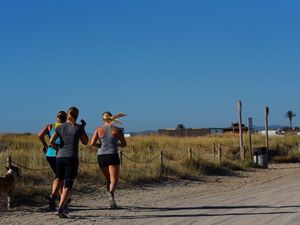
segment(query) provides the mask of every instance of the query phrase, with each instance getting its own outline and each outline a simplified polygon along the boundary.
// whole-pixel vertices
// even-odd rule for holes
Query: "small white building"
[[[272,129],[270,130],[268,130],[268,134],[269,136],[273,136],[284,135],[285,133],[285,132],[279,129],[274,130]],[[263,135],[266,135],[266,130],[262,130],[257,133],[259,133]]]
[[[130,133],[126,133],[125,132],[124,137],[127,138],[131,137],[131,134]]]

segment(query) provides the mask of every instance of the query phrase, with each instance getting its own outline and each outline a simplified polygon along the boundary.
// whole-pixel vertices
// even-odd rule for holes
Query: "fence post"
[[[120,166],[122,166],[123,156],[122,150],[120,150],[119,153],[120,162]]]
[[[152,146],[148,146],[148,154],[152,154],[151,153],[153,149],[153,147]]]
[[[160,165],[161,163],[160,167],[160,171],[161,175],[163,172],[163,151],[161,151],[160,154]]]
[[[215,142],[213,142],[213,157],[215,157],[216,153],[216,149]]]
[[[218,154],[219,160],[219,164],[221,164],[222,160],[222,147],[220,142],[218,145]]]
[[[188,148],[188,158],[190,162],[192,159],[192,148]]]
[[[7,159],[7,167],[10,167],[12,165],[11,160],[11,156],[8,156]]]

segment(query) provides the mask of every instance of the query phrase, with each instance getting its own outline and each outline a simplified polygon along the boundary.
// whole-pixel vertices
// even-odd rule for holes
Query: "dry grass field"
[[[234,175],[234,170],[243,170],[251,166],[248,144],[245,136],[245,144],[247,152],[247,161],[240,161],[239,156],[239,140],[237,135],[230,134],[222,135],[188,138],[170,137],[153,135],[151,136],[138,136],[127,138],[128,146],[122,150],[122,163],[120,185],[125,184],[150,183],[168,179],[201,179],[201,176],[206,175],[212,176],[216,175],[225,176]],[[0,136],[0,171],[1,175],[5,174],[5,166],[7,157],[11,155],[12,163],[22,168],[22,176],[17,182],[17,188],[15,194],[21,203],[35,204],[45,200],[45,196],[50,192],[50,185],[54,176],[40,148],[41,146],[36,135],[26,134],[9,134]],[[98,185],[103,184],[104,180],[98,167],[96,153],[96,149],[89,146],[80,146],[80,157],[79,176],[74,187],[76,191],[84,191],[88,185]],[[293,162],[297,161],[300,155],[299,150],[300,136],[294,135],[270,137],[270,153],[271,159],[275,162]],[[257,134],[252,137],[253,143],[253,147],[264,146],[264,137]],[[215,143],[220,143],[222,151],[221,164],[217,154],[213,155]]]

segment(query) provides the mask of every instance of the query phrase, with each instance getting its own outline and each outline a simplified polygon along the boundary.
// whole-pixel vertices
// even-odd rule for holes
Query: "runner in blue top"
[[[42,147],[42,151],[46,156],[46,158],[48,162],[54,173],[55,175],[56,173],[56,151],[53,147],[48,147],[46,142],[45,137],[46,136],[50,139],[54,132],[57,127],[66,122],[67,116],[66,112],[62,111],[58,111],[56,119],[58,120],[55,123],[51,124],[47,124],[38,134],[38,136],[43,146]],[[53,199],[49,199],[49,207],[51,211],[55,210],[55,203]],[[59,137],[57,137],[55,141],[55,143],[59,146],[61,145],[61,141]]]

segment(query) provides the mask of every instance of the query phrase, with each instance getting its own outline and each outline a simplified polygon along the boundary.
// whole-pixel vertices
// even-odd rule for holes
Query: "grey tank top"
[[[105,131],[105,135],[101,138],[100,137],[101,146],[98,150],[97,154],[100,155],[113,154],[117,154],[118,152],[118,147],[117,145],[118,139],[112,135],[112,130],[110,126],[104,125],[103,127]]]
[[[57,135],[58,134],[62,141],[63,147],[59,149],[57,156],[57,158],[66,157],[78,157],[78,147],[80,138],[83,134],[83,130],[82,127],[77,124],[73,126],[67,122],[56,128]]]

